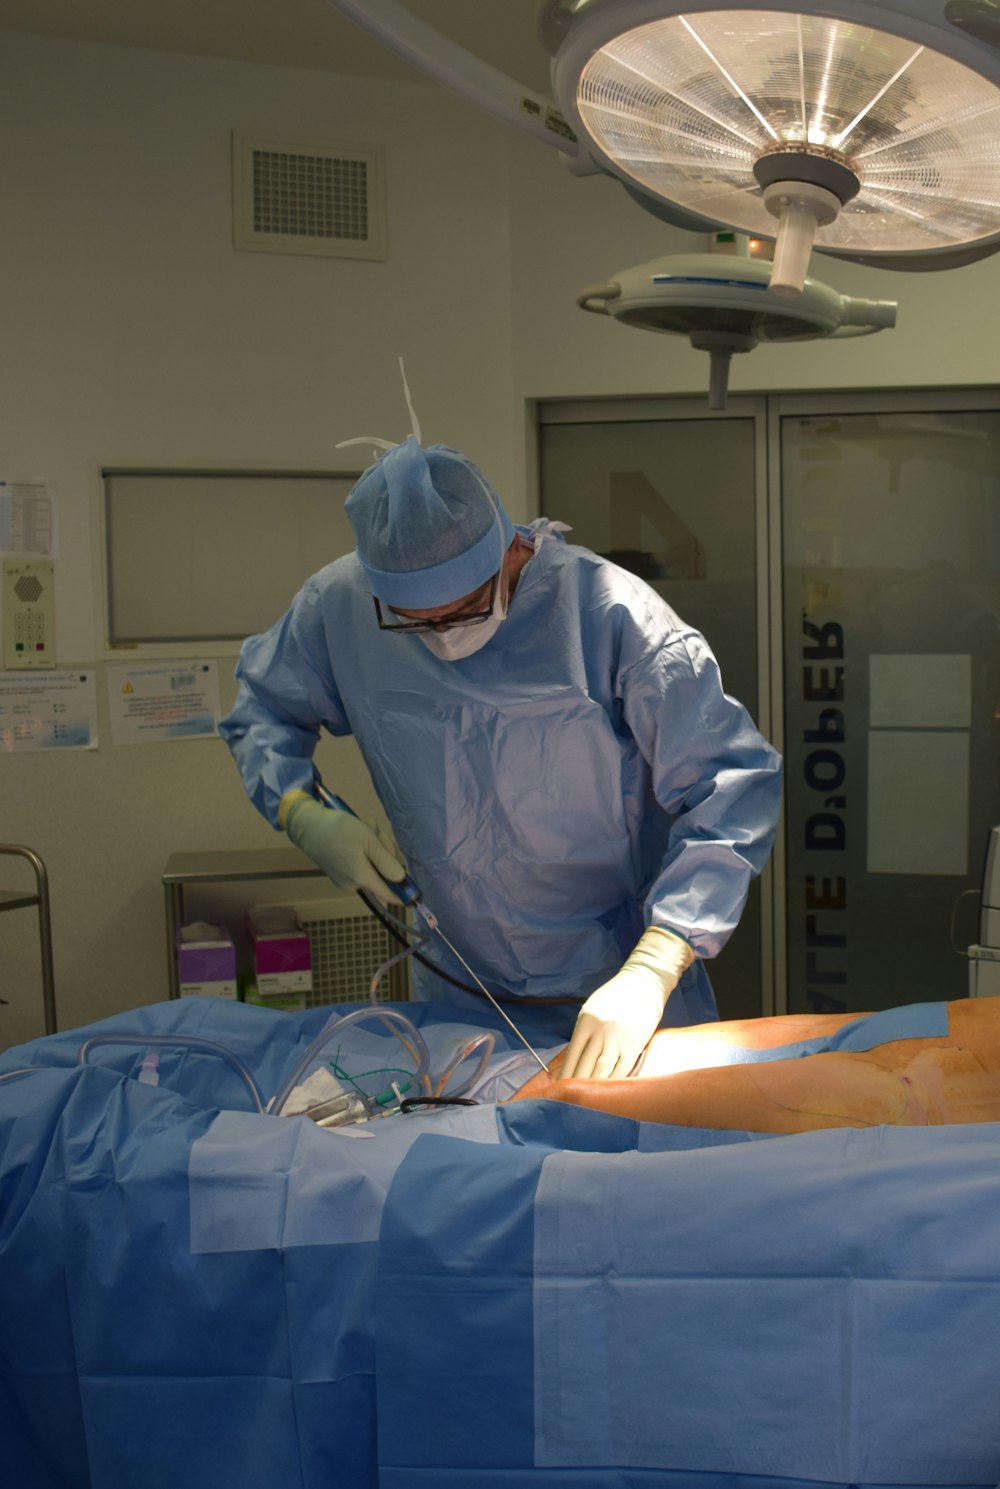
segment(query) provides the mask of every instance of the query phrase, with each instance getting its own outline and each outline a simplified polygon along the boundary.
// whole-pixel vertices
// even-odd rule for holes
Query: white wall
[[[6,135],[0,165],[2,319],[0,469],[7,479],[36,474],[58,483],[62,543],[55,571],[59,667],[93,662],[98,644],[92,574],[92,474],[95,461],[330,467],[344,461],[334,442],[361,433],[401,439],[409,430],[396,359],[402,353],[425,438],[454,444],[478,460],[519,509],[509,437],[511,393],[504,130],[428,86],[379,86],[318,74],[6,35],[0,61]],[[161,871],[171,852],[283,843],[250,807],[224,745],[215,740],[113,748],[101,678],[100,751],[15,754],[0,757],[0,841],[27,843],[45,858],[51,878],[59,1023],[75,1025],[166,995]],[[235,126],[303,137],[374,136],[386,141],[390,257],[383,263],[235,252],[231,247],[230,132]],[[0,1045],[42,1031],[34,920],[26,910],[0,919]],[[360,809],[371,806],[370,788],[352,744],[331,745],[322,769]],[[232,699],[232,656],[220,659],[224,706]],[[0,885],[13,887],[10,863]]]
[[[59,485],[62,536],[56,574],[59,667],[93,662],[98,650],[93,573],[92,475],[97,461],[331,467],[336,440],[362,433],[401,439],[408,431],[395,360],[402,353],[426,439],[455,444],[484,466],[517,518],[532,514],[532,476],[526,400],[549,396],[703,392],[708,360],[673,338],[638,334],[575,309],[576,291],[655,254],[703,246],[641,212],[611,180],[571,178],[555,155],[428,85],[393,85],[298,71],[5,34],[0,66],[5,141],[0,163],[2,317],[0,479],[39,475]],[[52,886],[59,1021],[65,1028],[166,996],[161,871],[170,852],[282,844],[250,807],[220,740],[113,748],[101,681],[100,750],[9,755],[0,758],[0,841],[28,843],[47,860]],[[1000,259],[945,275],[890,275],[816,258],[812,272],[841,291],[901,300],[898,330],[860,341],[758,351],[733,363],[732,390],[988,383],[995,379]],[[390,254],[385,264],[234,252],[230,235],[230,132],[236,126],[302,137],[377,136],[386,146]],[[28,911],[0,919],[0,1047],[42,1032],[34,922]],[[369,783],[351,742],[323,746],[322,773],[362,810],[374,806]],[[232,657],[222,657],[223,706],[232,699]]]

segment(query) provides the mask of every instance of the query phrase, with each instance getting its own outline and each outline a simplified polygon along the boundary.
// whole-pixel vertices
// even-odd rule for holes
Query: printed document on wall
[[[139,667],[108,667],[107,685],[113,744],[118,745],[149,743],[216,736],[220,710],[217,663],[199,661]]]
[[[0,752],[13,753],[53,749],[96,749],[98,745],[97,722],[96,680],[93,672],[48,672],[42,678],[10,673],[0,675]]]
[[[0,555],[36,555],[52,558],[57,557],[58,509],[57,489],[54,483],[41,480],[0,480]]]

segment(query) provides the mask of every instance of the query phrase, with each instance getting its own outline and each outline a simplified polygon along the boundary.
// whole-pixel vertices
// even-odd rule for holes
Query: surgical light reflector
[[[590,51],[568,40],[556,60],[554,78],[564,109],[576,113],[596,157],[629,183],[699,219],[755,235],[776,236],[776,218],[803,197],[816,247],[855,258],[892,254],[925,258],[1000,239],[1000,88],[962,63],[908,38],[845,20],[772,10],[729,9],[668,15],[634,26]]]

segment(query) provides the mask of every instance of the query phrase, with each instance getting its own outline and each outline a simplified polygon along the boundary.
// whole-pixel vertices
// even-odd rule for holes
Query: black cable
[[[358,888],[357,893],[365,904],[399,944],[409,950],[411,955],[432,973],[459,990],[469,993],[488,1002],[488,998],[481,989],[464,982],[444,970],[432,960],[423,955],[417,947],[411,947],[410,940],[402,932],[394,919],[390,918],[379,901],[364,889]],[[332,806],[333,802],[314,768],[315,783],[321,788],[321,799],[327,800],[327,805]],[[498,1002],[509,1001],[499,997]]]
[[[463,992],[471,993],[487,1004],[489,999],[482,989],[464,982],[444,970],[435,962],[421,953],[418,949],[410,947],[410,942],[394,920],[386,914],[381,903],[364,889],[357,889],[359,897],[399,944],[410,950],[411,955],[435,975]],[[502,995],[494,992],[493,997],[497,1003],[518,1006],[534,1002],[532,999]],[[543,1000],[554,1002],[581,1005],[584,999],[568,997],[564,999]],[[416,931],[412,934],[423,936],[422,932]],[[423,940],[430,939],[424,935]]]
[[[404,1114],[425,1107],[465,1106],[476,1106],[481,1103],[473,1099],[461,1097],[442,1097],[424,1096],[426,1097],[408,1098],[401,1103],[400,1110]]]
[[[401,945],[410,947],[410,942],[400,930],[396,922],[385,913],[379,901],[362,888],[356,891],[369,909],[396,940]],[[444,970],[433,961],[414,948],[411,954],[426,968],[446,982],[462,991],[471,993],[482,999],[484,996],[481,990],[462,981]]]

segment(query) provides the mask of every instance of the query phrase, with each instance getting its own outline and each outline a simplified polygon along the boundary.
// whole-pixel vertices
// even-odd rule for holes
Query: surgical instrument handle
[[[389,880],[383,875],[379,876],[407,907],[416,903],[423,897],[421,889],[410,875],[406,874],[400,881]],[[358,814],[340,797],[329,792],[317,777],[314,782],[318,796],[323,803],[330,808],[343,811],[357,818]]]

